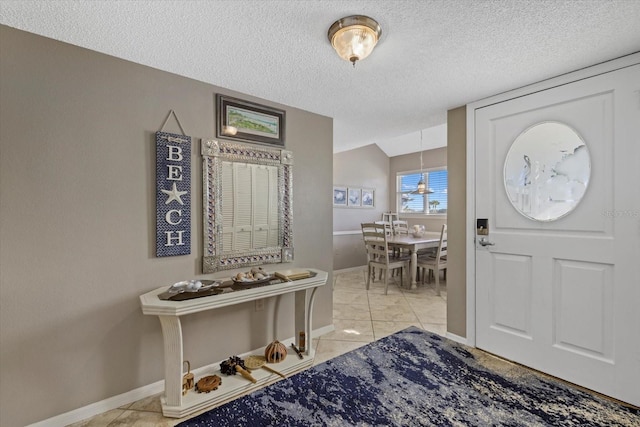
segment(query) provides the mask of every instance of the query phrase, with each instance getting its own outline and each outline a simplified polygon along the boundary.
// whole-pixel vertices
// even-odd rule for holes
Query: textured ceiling
[[[232,0],[188,1],[0,1],[0,23],[230,89],[334,118],[334,153],[376,143],[390,156],[417,151],[420,147],[420,130],[424,128],[423,149],[445,145],[447,109],[640,50],[640,0],[535,0],[514,0],[316,1],[276,0],[254,1]],[[336,19],[353,14],[365,14],[379,21],[384,33],[374,52],[354,68],[335,54],[326,37],[328,28]]]

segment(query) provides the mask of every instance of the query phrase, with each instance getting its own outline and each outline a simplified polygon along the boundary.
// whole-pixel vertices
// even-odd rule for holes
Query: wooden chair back
[[[365,223],[361,224],[364,242],[368,260],[370,262],[380,262],[385,264],[389,264],[389,254],[387,236],[388,238],[387,224],[375,222],[376,223]]]
[[[392,222],[392,227],[395,235],[408,235],[409,233],[409,229],[408,222],[405,220],[396,220]]]
[[[389,236],[393,234],[393,232],[392,223],[388,221],[375,221],[374,224],[384,226],[384,229],[387,235]]]
[[[366,287],[368,291],[371,279],[375,280],[375,269],[379,269],[381,274],[384,274],[384,293],[387,295],[390,270],[400,269],[400,287],[403,283],[403,271],[407,271],[409,263],[408,257],[401,257],[393,256],[389,251],[388,237],[390,237],[389,228],[384,224],[379,224],[375,223],[365,223],[361,224],[366,251],[368,260],[367,265],[368,270]]]
[[[440,240],[438,250],[436,256],[436,257],[439,261],[442,260],[446,263],[447,249],[447,224],[443,224],[441,232]]]
[[[440,270],[445,270],[445,274],[446,276],[447,262],[447,225],[443,224],[439,243],[435,257],[431,257],[431,256],[423,258],[419,257],[418,260],[417,265],[419,269],[423,269],[434,272],[436,279],[436,294],[440,296],[440,287],[439,276]],[[422,281],[424,284],[424,279],[425,271],[422,274]]]

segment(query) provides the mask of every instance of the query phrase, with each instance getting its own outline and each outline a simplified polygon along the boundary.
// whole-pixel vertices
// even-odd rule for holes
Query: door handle
[[[479,242],[480,245],[484,247],[485,246],[492,246],[496,244],[492,242],[491,242],[487,239],[484,237],[480,237]]]

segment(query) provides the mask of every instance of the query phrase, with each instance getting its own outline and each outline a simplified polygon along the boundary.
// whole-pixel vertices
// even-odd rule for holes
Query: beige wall
[[[339,231],[360,229],[361,222],[380,220],[382,213],[388,211],[388,194],[389,158],[377,145],[373,144],[364,147],[333,154],[333,181],[335,185],[371,188],[375,189],[375,208],[348,208],[337,207],[333,209],[334,230]]]
[[[389,204],[390,208],[393,212],[397,212],[396,201],[396,182],[397,174],[407,172],[416,171],[420,171],[421,166],[420,161],[420,152],[391,157],[389,165],[389,178],[388,185],[390,190],[389,195]],[[436,149],[428,150],[423,151],[423,157],[422,162],[424,170],[447,166],[447,147],[444,147]],[[428,231],[440,231],[443,224],[447,222],[447,215],[437,216],[404,216],[400,215],[401,219],[406,219],[411,227],[414,224],[424,225]]]
[[[214,137],[214,94],[224,93],[286,109],[287,117],[287,148],[294,152],[294,220],[295,266],[309,266],[332,272],[332,206],[327,202],[332,186],[332,119],[236,93],[227,90],[2,26],[0,30],[0,378],[0,426],[19,426],[43,420],[163,379],[163,354],[160,324],[156,317],[142,315],[138,295],[189,278],[228,277],[231,272],[202,276],[202,174],[199,139]],[[155,258],[155,160],[154,133],[160,128],[170,109],[175,110],[187,134],[192,135],[192,255]],[[184,356],[196,368],[263,345],[269,337],[269,313],[275,306],[271,298],[264,311],[256,312],[252,303],[184,317]],[[326,286],[317,294],[313,328],[332,324],[332,287]],[[278,316],[277,339],[294,336],[291,316]],[[284,313],[293,308],[292,296],[285,296],[280,305]],[[166,131],[179,132],[172,120]]]
[[[389,194],[388,184],[389,168],[389,158],[377,145],[373,144],[364,147],[334,154],[333,159],[333,181],[335,185],[371,188],[375,190],[375,208],[361,208],[337,207],[333,208],[333,229],[335,233],[333,237],[334,247],[334,269],[339,270],[366,265],[366,256],[360,232],[360,223],[381,220],[381,214],[389,210],[388,204]],[[354,234],[341,234],[350,231],[359,231]]]
[[[466,106],[448,111],[447,123],[448,133],[447,139],[448,143],[447,157],[448,171],[448,213],[447,217],[448,225],[447,310],[447,331],[460,337],[466,337],[466,213]]]

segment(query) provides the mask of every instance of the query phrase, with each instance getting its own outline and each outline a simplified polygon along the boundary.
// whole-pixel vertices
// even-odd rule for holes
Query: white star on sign
[[[168,204],[174,200],[178,202],[179,204],[184,205],[183,201],[181,200],[181,196],[188,193],[187,191],[178,191],[176,185],[175,181],[173,184],[172,190],[166,190],[162,189],[161,191],[166,194],[168,195],[168,199],[166,200],[165,204]]]

